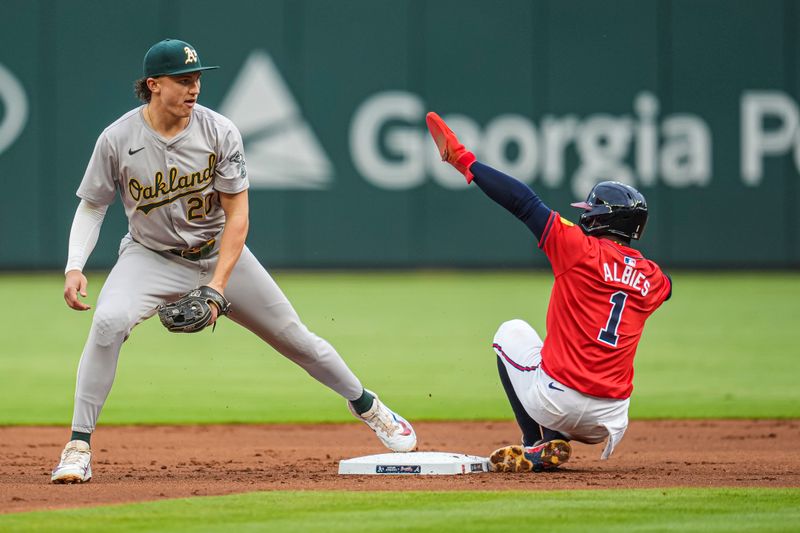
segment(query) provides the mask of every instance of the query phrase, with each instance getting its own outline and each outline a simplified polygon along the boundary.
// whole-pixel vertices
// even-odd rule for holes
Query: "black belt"
[[[213,238],[203,244],[198,246],[186,249],[170,249],[168,252],[179,256],[188,260],[194,261],[210,256],[214,248],[217,240]]]

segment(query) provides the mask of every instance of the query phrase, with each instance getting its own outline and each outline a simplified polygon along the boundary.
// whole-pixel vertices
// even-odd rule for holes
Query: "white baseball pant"
[[[521,403],[530,417],[542,426],[559,432],[570,439],[591,444],[596,444],[608,439],[600,459],[607,459],[621,440],[628,425],[629,399],[621,400],[599,398],[586,395],[568,387],[550,376],[541,367],[541,350],[544,343],[536,332],[526,321],[515,319],[502,323],[494,338],[494,349],[506,367],[512,385]]]

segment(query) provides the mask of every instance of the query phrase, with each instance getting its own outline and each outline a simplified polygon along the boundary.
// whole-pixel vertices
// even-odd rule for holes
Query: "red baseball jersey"
[[[656,263],[646,259],[636,250],[607,239],[588,236],[579,227],[552,211],[539,243],[550,261],[555,278],[546,320],[547,333],[542,350],[542,367],[548,374],[562,383],[585,394],[602,398],[625,399],[631,396],[634,358],[646,319],[671,295],[671,282]]]

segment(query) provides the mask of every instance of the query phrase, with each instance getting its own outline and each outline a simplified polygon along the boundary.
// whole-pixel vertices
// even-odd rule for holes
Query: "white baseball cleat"
[[[409,452],[416,448],[416,435],[410,423],[401,416],[384,405],[372,391],[366,390],[375,397],[372,407],[365,413],[359,414],[354,410],[351,404],[347,402],[348,407],[353,415],[363,421],[371,428],[386,447],[395,452]]]
[[[58,484],[73,483],[82,483],[90,481],[92,476],[91,467],[91,452],[89,444],[81,440],[73,440],[66,445],[61,455],[61,459],[58,465],[52,472],[51,481]]]

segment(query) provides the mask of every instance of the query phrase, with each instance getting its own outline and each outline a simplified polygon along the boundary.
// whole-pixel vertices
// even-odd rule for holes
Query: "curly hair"
[[[149,103],[151,99],[152,94],[150,90],[147,85],[147,76],[139,79],[134,82],[134,93],[137,98],[141,101],[145,103]]]

